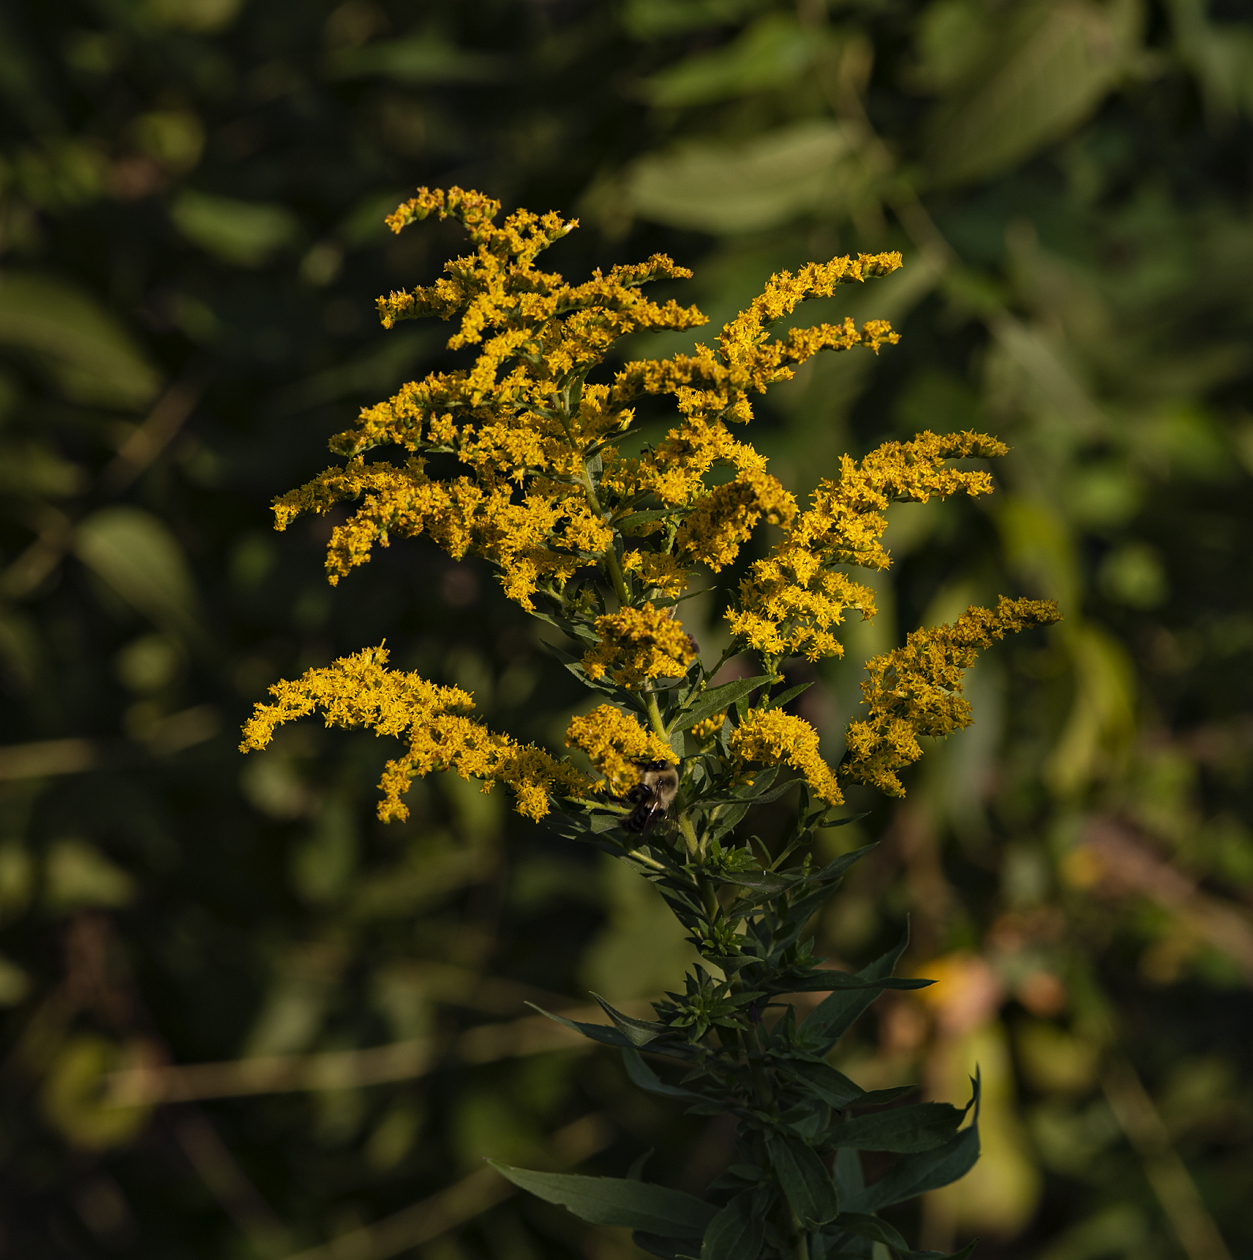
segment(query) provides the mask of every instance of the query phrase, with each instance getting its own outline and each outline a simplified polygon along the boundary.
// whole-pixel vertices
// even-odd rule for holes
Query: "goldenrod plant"
[[[601,703],[569,721],[564,755],[521,743],[475,719],[473,695],[391,667],[383,644],[277,684],[245,728],[243,750],[264,749],[278,724],[317,713],[331,726],[368,727],[405,745],[382,774],[380,818],[404,818],[411,779],[440,769],[511,789],[517,812],[615,856],[655,884],[702,957],[647,1021],[602,1004],[608,1023],[570,1025],[588,1038],[620,1050],[633,1083],[704,1116],[731,1112],[739,1123],[736,1158],[702,1198],[645,1182],[638,1167],[623,1180],[497,1167],[516,1184],[595,1223],[633,1228],[638,1245],[657,1256],[725,1260],[868,1257],[877,1244],[905,1257],[922,1257],[877,1212],[962,1176],[978,1158],[978,1085],[963,1108],[933,1101],[889,1107],[906,1089],[865,1091],[826,1061],[837,1041],[883,990],[921,988],[927,980],[892,977],[905,942],[852,975],[823,965],[804,929],[864,849],[818,864],[810,851],[816,831],[846,823],[844,786],[856,783],[903,795],[899,772],[922,756],[921,736],[946,736],[972,720],[960,680],[980,649],[1012,632],[1058,620],[1053,603],[1002,597],[995,609],[971,607],[951,624],[915,630],[903,646],[867,661],[862,709],[849,721],[840,757],[824,754],[816,728],[788,708],[804,688],[786,686],[784,661],[843,655],[837,632],[847,616],[874,617],[874,592],[851,573],[891,564],[882,540],[890,503],[992,491],[989,472],[948,463],[1005,453],[997,439],[970,431],[887,443],[820,484],[804,508],[737,433],[753,419],[753,399],[819,351],[878,350],[899,338],[884,320],[771,330],[803,302],[899,269],[899,253],[841,257],[772,276],[760,296],[723,328],[715,348],[622,364],[608,380],[590,380],[619,338],[645,330],[691,330],[707,321],[696,308],[648,300],[643,285],[691,275],[662,254],[574,285],[534,264],[577,223],[519,209],[497,226],[500,204],[476,192],[421,190],[387,220],[395,232],[433,214],[461,222],[475,248],[433,285],[379,299],[382,325],[429,315],[461,322],[448,347],[479,347],[474,366],[411,382],[330,443],[345,461],[276,501],[277,525],[351,501],[358,505],[331,535],[326,564],[333,584],[395,537],[427,536],[456,559],[475,554],[496,567],[507,596],[564,636],[571,650],[553,649]],[[679,616],[684,600],[715,585],[761,526],[774,532],[727,599],[725,650],[709,661]],[[741,829],[753,808],[786,798],[796,801],[792,830],[772,846]],[[659,441],[643,442],[638,403],[669,397],[678,416]],[[888,1173],[866,1186],[859,1151],[897,1154]],[[800,1023],[788,995],[828,993]],[[750,676],[722,677],[731,660],[757,662]]]

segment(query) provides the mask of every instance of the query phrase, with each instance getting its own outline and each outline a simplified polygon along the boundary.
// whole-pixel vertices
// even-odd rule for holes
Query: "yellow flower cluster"
[[[837,286],[889,274],[901,265],[899,253],[845,257],[774,276],[750,308],[723,328],[717,345],[664,361],[628,363],[608,385],[586,381],[618,337],[644,329],[688,330],[706,322],[697,308],[649,301],[639,291],[648,282],[691,275],[662,254],[573,286],[534,265],[539,254],[578,225],[557,215],[517,210],[498,225],[499,203],[476,192],[456,189],[420,191],[387,219],[394,232],[431,215],[458,220],[467,230],[474,252],[449,262],[437,282],[378,300],[383,326],[422,315],[460,321],[448,348],[478,347],[473,366],[405,384],[393,398],[363,410],[355,426],[332,439],[331,449],[349,460],[275,502],[279,529],[303,512],[325,513],[338,502],[357,501],[356,510],[333,531],[325,563],[333,584],[395,536],[427,535],[457,558],[473,551],[499,567],[506,594],[531,612],[539,591],[559,603],[573,575],[590,565],[611,568],[614,524],[654,512],[657,503],[674,513],[664,525],[653,519],[624,526],[626,534],[650,541],[624,554],[621,568],[648,593],[674,599],[686,587],[690,565],[703,562],[716,570],[731,562],[761,517],[782,525],[796,516],[796,503],[766,471],[763,457],[731,436],[725,423],[751,419],[750,395],[792,375],[795,366],[823,349],[877,348],[898,338],[885,322],[820,324],[772,338],[769,329],[806,299],[831,295]],[[673,394],[683,421],[638,458],[622,459],[608,440],[634,425],[632,402],[643,395]],[[401,448],[406,461],[367,460],[368,452],[385,444]],[[434,476],[433,457],[452,457],[460,466],[453,475]],[[711,488],[706,479],[716,465],[734,470],[731,482]]]
[[[331,666],[307,671],[299,680],[279,682],[270,688],[276,703],[258,704],[245,727],[241,752],[265,749],[279,724],[321,711],[327,726],[370,727],[379,735],[397,736],[408,741],[408,752],[388,762],[379,786],[384,795],[377,812],[382,821],[407,818],[408,810],[401,799],[412,779],[437,770],[454,769],[464,778],[481,778],[486,792],[501,780],[515,790],[517,812],[536,820],[550,812],[549,792],[578,796],[590,792],[592,784],[567,763],[558,761],[542,750],[493,732],[467,715],[474,707],[473,696],[457,688],[437,686],[414,673],[387,669],[388,650],[381,645],[335,661]]]
[[[771,474],[750,468],[732,480],[715,488],[698,501],[677,532],[675,542],[683,559],[690,562],[702,562],[716,572],[732,562],[763,515],[771,525],[789,524],[798,511],[795,499]]]
[[[846,771],[853,778],[896,796],[904,795],[897,771],[922,757],[918,736],[943,736],[971,724],[970,706],[962,695],[962,674],[975,660],[977,650],[1032,625],[1049,625],[1061,618],[1053,601],[1011,600],[1002,595],[995,610],[972,606],[950,625],[914,630],[903,647],[872,658],[866,665],[869,676],[862,684],[863,697],[870,710],[867,718],[850,723],[847,734],[848,761]]]
[[[722,710],[695,724],[690,729],[690,733],[698,745],[703,745],[713,740],[722,729],[727,715],[727,710]]]
[[[647,603],[638,608],[626,606],[616,612],[598,617],[595,622],[595,629],[601,640],[583,656],[582,663],[587,676],[595,681],[603,678],[607,672],[615,683],[630,688],[652,678],[683,676],[696,656],[695,644],[672,614]]]
[[[730,744],[733,755],[742,763],[754,763],[766,765],[788,765],[800,772],[816,795],[833,805],[842,804],[843,797],[832,770],[820,754],[818,733],[810,723],[781,709],[755,709],[747,714],[732,734]]]
[[[668,743],[657,734],[644,728],[636,719],[610,704],[603,704],[585,715],[574,717],[569,724],[566,735],[567,746],[577,746],[583,750],[613,793],[622,795],[639,781],[641,765],[654,761],[674,763],[678,760]]]
[[[960,491],[973,496],[991,492],[992,480],[985,471],[952,469],[944,464],[945,459],[1004,454],[1008,448],[990,436],[967,432],[940,436],[925,431],[910,442],[887,442],[858,462],[845,455],[838,480],[823,480],[813,495],[811,508],[785,524],[786,534],[769,556],[755,562],[740,586],[738,604],[726,613],[734,636],[769,656],[803,654],[812,661],[844,651],[832,632],[851,608],[867,619],[875,614],[874,596],[868,587],[832,570],[837,564],[882,569],[891,561],[881,542],[887,522],[883,512],[892,501],[926,502],[932,496],[944,497]]]

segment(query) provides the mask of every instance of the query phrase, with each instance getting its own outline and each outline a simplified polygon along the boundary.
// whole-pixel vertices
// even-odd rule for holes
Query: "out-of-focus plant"
[[[1054,603],[1001,598],[996,610],[971,606],[952,623],[913,631],[905,646],[868,660],[863,715],[851,720],[837,767],[824,761],[814,726],[785,707],[806,688],[785,685],[782,660],[843,655],[833,631],[850,612],[873,618],[874,596],[847,568],[885,569],[891,561],[882,544],[888,504],[991,491],[988,473],[946,466],[945,460],[1005,454],[997,440],[972,432],[886,444],[819,485],[805,511],[730,428],[752,420],[752,400],[821,350],[872,349],[898,339],[884,320],[770,330],[805,301],[897,270],[899,254],[858,255],[775,274],[747,309],[724,325],[715,350],[625,363],[608,383],[589,380],[617,339],[640,330],[681,331],[706,322],[699,310],[645,299],[644,283],[691,276],[662,254],[574,286],[534,267],[536,257],[577,224],[519,209],[496,227],[499,202],[458,189],[419,192],[388,219],[395,232],[434,213],[463,223],[476,251],[448,263],[436,284],[378,300],[382,324],[430,315],[461,322],[448,347],[481,346],[472,368],[432,374],[371,409],[330,444],[346,460],[275,503],[280,530],[298,514],[362,501],[330,537],[326,566],[333,584],[393,536],[428,535],[457,559],[472,551],[496,566],[508,597],[561,632],[581,655],[560,653],[572,674],[608,701],[570,720],[565,742],[583,753],[593,774],[476,721],[472,694],[389,668],[381,645],[277,685],[246,726],[243,751],[265,749],[279,724],[320,712],[329,726],[365,726],[409,744],[383,773],[380,818],[403,818],[410,781],[438,769],[512,788],[518,812],[613,854],[656,885],[703,958],[647,1021],[600,1001],[610,1025],[562,1022],[623,1051],[630,1078],[652,1093],[689,1100],[694,1114],[736,1116],[736,1160],[713,1185],[724,1206],[643,1182],[498,1168],[515,1183],[597,1224],[633,1226],[637,1242],[654,1254],[718,1260],[869,1255],[872,1242],[921,1258],[876,1211],[960,1178],[976,1161],[978,1087],[963,1110],[934,1101],[851,1117],[849,1109],[892,1101],[908,1088],[867,1092],[825,1061],[835,1043],[880,992],[926,985],[890,975],[905,943],[852,976],[823,966],[804,930],[863,850],[815,866],[809,851],[818,828],[837,826],[847,781],[902,795],[898,771],[922,757],[919,736],[945,736],[971,722],[960,680],[981,647],[1027,627],[1057,621]],[[731,641],[709,666],[676,614],[698,572],[723,572],[763,521],[782,533],[768,554],[750,565],[726,611]],[[754,807],[797,791],[795,824],[777,847],[737,830]],[[662,438],[627,456],[642,400],[671,396],[681,418]],[[866,1186],[858,1151],[901,1154],[887,1174]],[[761,662],[757,675],[718,683],[720,666],[749,651]],[[640,1049],[683,1066],[682,1084],[665,1083],[640,1056]],[[786,995],[830,993],[800,1024]],[[366,456],[380,447],[397,447],[404,461]]]

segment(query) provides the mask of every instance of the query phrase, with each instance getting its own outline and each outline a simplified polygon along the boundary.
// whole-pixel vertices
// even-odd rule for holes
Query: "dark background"
[[[633,1092],[610,1052],[580,1052],[523,1004],[572,1009],[594,988],[627,1004],[674,986],[689,955],[649,890],[443,775],[415,786],[408,824],[376,824],[373,786],[387,750],[373,739],[299,725],[249,760],[235,752],[239,724],[271,681],[387,638],[397,663],[472,689],[491,724],[556,748],[575,695],[483,568],[399,541],[331,592],[321,570],[325,521],[271,533],[267,502],[324,465],[326,438],[402,382],[443,362],[441,326],[376,327],[374,295],[433,279],[461,239],[446,223],[388,235],[381,218],[419,184],[473,186],[514,206],[579,214],[583,227],[546,258],[572,278],[662,248],[697,272],[681,293],[721,323],[777,269],[839,252],[901,248],[908,263],[898,277],[824,303],[820,316],[891,317],[904,339],[879,356],[827,356],[770,398],[749,436],[797,492],[888,438],[974,426],[1010,442],[995,499],[899,509],[887,539],[897,560],[874,625],[849,627],[847,663],[820,668],[805,713],[838,742],[865,655],[999,592],[1058,598],[1067,620],[1049,636],[997,648],[970,676],[977,726],[929,752],[901,802],[823,840],[832,850],[882,839],[817,928],[824,953],[858,965],[914,916],[910,968],[941,980],[923,999],[883,1000],[839,1062],[866,1086],[922,1079],[930,1095],[962,1100],[976,1061],[985,1076],[984,1160],[966,1180],[901,1217],[936,1248],[979,1235],[986,1260],[1253,1257],[1253,838],[1249,827],[1253,258],[1253,9],[1237,0],[998,3],[994,0],[630,0],[624,3],[227,0],[11,0],[0,9],[0,746],[1,1256],[15,1257],[622,1258],[630,1241],[506,1192],[479,1157],[617,1172],[651,1146],[650,1177],[698,1192],[729,1156],[732,1132]],[[222,1066],[163,1079],[184,1101],[111,1107],[109,1072],[164,1063]],[[669,352],[681,338],[654,338],[629,353]]]

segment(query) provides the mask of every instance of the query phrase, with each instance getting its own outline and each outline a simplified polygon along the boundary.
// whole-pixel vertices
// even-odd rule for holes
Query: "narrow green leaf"
[[[785,978],[774,984],[767,983],[767,991],[771,993],[782,993],[824,991],[853,991],[862,992],[873,991],[875,997],[883,989],[900,990],[913,990],[929,986],[934,981],[908,978],[864,979],[859,973],[855,975],[826,969],[820,969],[808,974],[792,978]],[[806,1021],[806,1027],[813,1018],[812,1013]],[[873,996],[866,1001],[866,1007],[873,1001]]]
[[[632,1046],[639,1047],[645,1045],[671,1030],[661,1023],[637,1019],[617,1010],[601,997],[594,993],[592,995],[612,1021],[615,1027]]]
[[[704,1234],[700,1260],[755,1260],[760,1252],[764,1238],[764,1204],[757,1202],[766,1197],[755,1190],[736,1196],[711,1220]]]
[[[929,1102],[872,1114],[857,1116],[833,1127],[824,1137],[832,1145],[852,1147],[859,1150],[901,1153],[914,1153],[932,1150],[952,1138],[967,1113],[946,1103]]]
[[[548,1202],[564,1206],[582,1219],[594,1224],[624,1227],[695,1240],[700,1240],[717,1209],[686,1193],[635,1180],[540,1172],[510,1167],[489,1159],[490,1164],[514,1184]]]
[[[859,991],[832,992],[806,1019],[800,1029],[801,1042],[804,1050],[823,1056],[833,1046],[851,1025],[873,1002],[881,990],[874,986],[891,975],[897,962],[909,944],[908,923],[901,939],[896,947],[863,968],[857,978],[874,984]]]
[[[622,1050],[624,1065],[631,1080],[636,1086],[654,1094],[689,1100],[700,1099],[700,1094],[663,1082],[644,1060],[637,1050],[631,1048]]]
[[[834,860],[810,877],[815,882],[827,882],[842,876],[844,872],[879,846],[876,842],[851,851]],[[867,815],[861,814],[847,819],[838,820],[841,824],[853,821]]]
[[[792,1209],[802,1221],[820,1224],[834,1219],[839,1209],[835,1187],[820,1157],[803,1142],[785,1135],[771,1133],[766,1136],[767,1148],[773,1169]]]
[[[743,698],[771,681],[770,676],[759,676],[746,679],[737,679],[699,693],[686,713],[681,716],[675,729],[683,731]]]
[[[533,1003],[526,1003],[539,1013],[559,1024],[572,1029],[592,1040],[609,1045],[629,1049],[634,1048],[634,1044],[613,1027],[585,1023],[571,1020],[548,1011]]]
[[[720,874],[715,878],[720,882],[734,885],[770,896],[774,896],[792,887],[801,880],[802,876],[763,871],[749,871]]]
[[[790,688],[777,696],[771,698],[765,708],[772,709],[780,707],[794,699],[814,685],[811,681]]]

